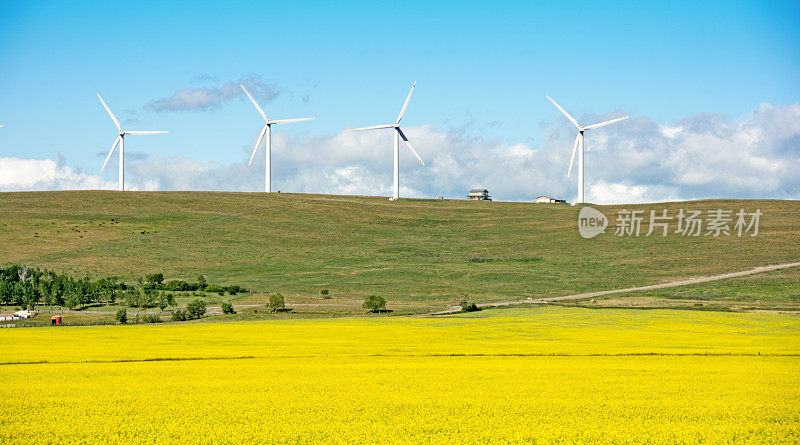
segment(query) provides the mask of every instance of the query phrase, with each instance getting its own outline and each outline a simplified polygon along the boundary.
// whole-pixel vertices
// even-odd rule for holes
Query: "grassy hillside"
[[[800,257],[800,201],[739,201],[727,200],[598,208],[611,219],[606,234],[587,240],[579,237],[576,226],[579,208],[562,205],[537,205],[522,203],[416,200],[389,201],[384,198],[286,194],[80,191],[58,192],[0,193],[0,264],[23,263],[94,277],[113,275],[130,280],[151,272],[162,272],[170,279],[192,279],[202,272],[215,284],[241,284],[257,290],[311,295],[326,287],[337,297],[357,297],[375,293],[394,300],[454,301],[463,292],[480,302],[530,296],[537,297],[633,286],[745,269],[755,266],[795,261]],[[669,209],[672,216],[680,209],[717,209],[763,211],[759,235],[685,238],[678,235],[633,238],[613,236],[617,208],[653,210]]]

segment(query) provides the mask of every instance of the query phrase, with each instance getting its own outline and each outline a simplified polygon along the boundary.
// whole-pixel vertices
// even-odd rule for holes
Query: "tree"
[[[372,295],[367,297],[364,302],[362,306],[363,308],[367,309],[371,312],[376,313],[385,310],[386,300],[380,296]]]
[[[164,311],[168,305],[168,301],[167,300],[163,295],[159,294],[159,300],[157,305],[161,311]]]
[[[464,312],[470,312],[481,311],[480,307],[478,307],[476,303],[472,302],[470,302],[465,298],[464,297],[459,304],[461,307],[461,311]]]
[[[235,314],[236,312],[231,303],[227,302],[222,302],[221,307],[223,314]]]
[[[181,309],[175,309],[172,314],[172,320],[175,321],[186,321],[188,317],[186,311]]]
[[[198,286],[199,284],[200,289],[205,289],[206,285],[207,287],[207,282],[205,277],[203,275],[199,275],[197,278]]]
[[[320,292],[320,294],[323,299],[327,299],[331,298],[328,289],[322,289]]]
[[[470,302],[468,298],[468,294],[464,292],[460,292],[461,299],[459,304],[462,312],[470,312],[481,311],[480,307],[478,307],[476,303]]]
[[[117,312],[115,317],[116,321],[122,324],[126,324],[128,319],[127,318],[127,312],[126,308],[120,308]]]
[[[188,314],[188,318],[192,319],[196,319],[202,317],[206,312],[206,305],[204,301],[199,299],[197,299],[187,304],[187,308],[186,309]]]
[[[145,277],[147,282],[151,285],[157,285],[161,284],[164,280],[164,276],[163,273],[157,273],[153,274],[149,274]]]
[[[270,295],[268,305],[269,308],[277,312],[277,311],[285,309],[284,297],[279,293]]]

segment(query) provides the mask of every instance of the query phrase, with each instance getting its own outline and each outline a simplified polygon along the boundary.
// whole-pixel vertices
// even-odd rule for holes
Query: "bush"
[[[164,281],[164,277],[163,273],[157,273],[155,274],[150,274],[146,275],[145,279],[148,283],[152,285],[156,285],[160,284]]]
[[[331,297],[328,289],[322,289],[320,292],[321,297],[324,299],[330,299]]]
[[[142,320],[144,323],[159,323],[162,321],[159,315],[155,314],[149,314],[149,313],[143,315]]]
[[[274,311],[277,311],[285,309],[285,304],[284,297],[279,293],[270,295],[268,305],[268,307]]]
[[[364,302],[362,306],[363,308],[367,309],[371,312],[376,313],[385,310],[386,300],[382,297],[374,295],[370,295],[372,296],[367,297]]]
[[[197,299],[187,304],[186,310],[189,319],[197,319],[205,315],[206,311],[206,305],[204,301],[199,299]]]
[[[213,293],[217,293],[221,296],[225,294],[225,289],[219,286],[215,285],[211,284],[213,285],[209,285],[204,289],[208,292]]]
[[[221,307],[223,314],[235,314],[236,312],[234,309],[232,304],[227,302],[222,302]]]
[[[172,320],[175,321],[186,321],[188,318],[187,312],[185,310],[179,309],[175,309],[172,314]]]
[[[122,324],[126,324],[128,320],[127,317],[127,312],[126,308],[122,308],[117,311],[115,318],[117,322]]]
[[[461,307],[461,311],[464,312],[470,312],[481,311],[480,307],[478,307],[476,303],[463,299],[459,304]]]

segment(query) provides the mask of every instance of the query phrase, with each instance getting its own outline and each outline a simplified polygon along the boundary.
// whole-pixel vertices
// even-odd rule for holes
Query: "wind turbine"
[[[168,133],[168,131],[151,131],[129,130],[123,130],[112,112],[98,93],[97,96],[114,123],[118,130],[118,135],[113,144],[100,170],[101,175],[117,145],[119,144],[119,190],[124,192],[124,139],[125,135],[137,135],[160,134]]]
[[[258,139],[255,145],[248,165],[252,164],[255,155],[266,133],[266,159],[265,190],[266,194],[271,192],[271,125],[289,123],[312,120],[316,118],[300,118],[294,119],[272,120],[267,119],[264,111],[258,104],[246,89],[243,84],[239,84],[243,90],[265,121],[265,125],[261,131]]]
[[[626,116],[595,124],[586,126],[582,126],[558,104],[548,95],[546,95],[547,99],[555,105],[578,130],[578,134],[576,137],[573,148],[568,171],[568,177],[570,176],[576,152],[578,150],[578,196],[577,203],[584,203],[584,131],[598,128],[612,124],[623,120],[630,117]]]
[[[394,175],[393,179],[394,189],[392,198],[389,199],[393,201],[399,199],[399,141],[401,138],[424,167],[425,164],[412,145],[407,137],[400,128],[399,124],[405,113],[416,84],[416,82],[414,82],[403,106],[394,124],[389,124],[364,127],[348,130],[352,132],[367,130],[385,129],[392,128],[395,130],[394,137]]]

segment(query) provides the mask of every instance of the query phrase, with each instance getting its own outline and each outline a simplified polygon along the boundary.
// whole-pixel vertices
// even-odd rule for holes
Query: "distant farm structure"
[[[468,197],[467,195],[468,200],[475,200],[492,201],[491,197],[489,194],[488,190],[484,189],[471,189],[469,192]]]
[[[542,195],[544,196],[537,197],[534,201],[536,203],[566,203],[566,201],[561,199],[558,199],[546,196]]]

